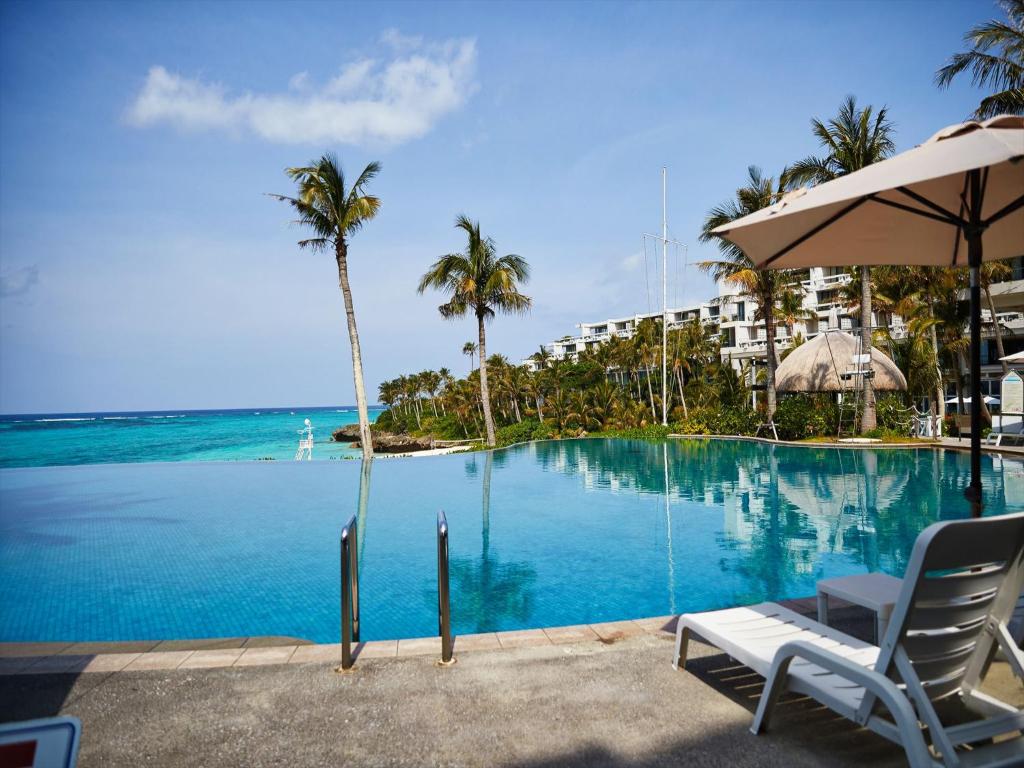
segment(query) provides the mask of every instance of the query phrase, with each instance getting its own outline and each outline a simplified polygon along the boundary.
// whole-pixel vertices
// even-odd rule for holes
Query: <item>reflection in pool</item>
[[[934,520],[967,516],[962,491],[969,478],[969,457],[949,451],[806,448],[727,440],[653,442],[593,439],[529,444],[495,452],[361,462],[177,463],[0,470],[0,641],[115,640],[287,634],[326,643],[338,640],[338,532],[353,511],[359,516],[363,638],[372,639],[433,635],[436,631],[435,511],[443,507],[449,519],[454,630],[462,633],[617,620],[813,594],[817,578],[876,570],[901,575],[916,534]],[[988,514],[1024,510],[1024,464],[985,455],[983,464]]]

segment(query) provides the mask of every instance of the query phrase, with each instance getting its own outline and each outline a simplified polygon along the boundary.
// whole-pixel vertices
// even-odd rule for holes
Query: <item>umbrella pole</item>
[[[981,174],[980,170],[971,170],[969,174],[970,202],[970,227],[965,229],[968,251],[968,260],[970,279],[970,327],[971,433],[970,451],[971,459],[971,481],[964,494],[971,504],[972,517],[981,517],[983,506],[981,475],[981,328],[980,306],[981,302],[980,273],[982,258],[982,234],[984,227],[981,221],[981,205],[982,199]]]

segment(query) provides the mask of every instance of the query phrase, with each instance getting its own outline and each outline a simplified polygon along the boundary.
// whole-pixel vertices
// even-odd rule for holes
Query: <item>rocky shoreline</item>
[[[429,450],[434,447],[430,437],[417,437],[406,434],[399,434],[373,430],[373,444],[375,452],[384,453],[406,453]],[[332,434],[332,440],[336,442],[348,442],[353,448],[359,448],[359,424],[350,424],[335,430]]]

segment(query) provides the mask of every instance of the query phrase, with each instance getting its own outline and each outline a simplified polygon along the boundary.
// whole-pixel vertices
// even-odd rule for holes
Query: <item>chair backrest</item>
[[[937,523],[924,530],[916,541],[889,627],[883,640],[876,670],[898,679],[893,660],[898,648],[905,653],[928,699],[935,700],[960,691],[969,664],[976,650],[987,652],[991,644],[979,644],[988,621],[1007,622],[1010,618],[1024,579],[1024,513],[996,517]]]

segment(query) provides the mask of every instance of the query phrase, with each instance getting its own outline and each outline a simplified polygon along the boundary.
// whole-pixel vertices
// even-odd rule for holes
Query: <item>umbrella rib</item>
[[[894,188],[899,192],[911,198],[945,217],[951,223],[960,226],[965,226],[969,223],[930,200],[904,186]],[[911,208],[906,210],[917,213],[921,212]]]
[[[1002,209],[998,211],[983,222],[986,227],[1024,206],[1024,195],[1022,195]]]
[[[904,204],[878,197],[873,197],[872,201],[895,208],[957,227],[960,227],[960,220],[956,218],[951,219],[941,215],[921,210]]]
[[[781,250],[764,261],[762,267],[766,267],[787,253],[823,230],[873,197],[869,195],[858,199],[838,212],[828,219],[813,228]]]

